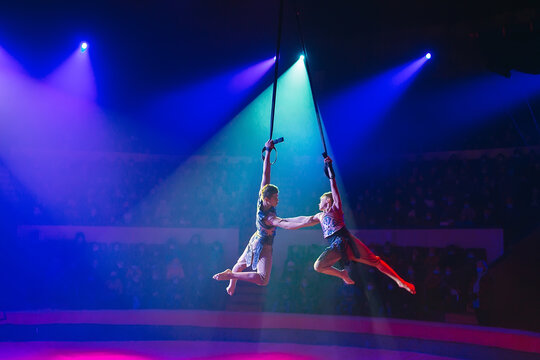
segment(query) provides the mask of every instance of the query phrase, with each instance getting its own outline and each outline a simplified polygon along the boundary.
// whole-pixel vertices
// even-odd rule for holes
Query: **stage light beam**
[[[90,54],[87,53],[88,47],[88,42],[81,42],[79,48],[75,48],[72,54],[59,66],[50,74],[45,78],[45,83],[70,95],[86,99],[92,101],[96,100],[97,94],[96,84],[91,62]]]

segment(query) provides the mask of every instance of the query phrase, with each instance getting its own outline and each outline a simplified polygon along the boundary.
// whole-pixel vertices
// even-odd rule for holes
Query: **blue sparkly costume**
[[[256,270],[260,255],[264,245],[272,245],[276,231],[276,227],[265,224],[264,219],[270,215],[276,216],[276,211],[274,207],[272,207],[265,211],[263,211],[263,203],[262,199],[259,199],[257,204],[256,223],[256,231],[251,237],[247,248],[246,259],[247,267],[251,266],[253,270]]]

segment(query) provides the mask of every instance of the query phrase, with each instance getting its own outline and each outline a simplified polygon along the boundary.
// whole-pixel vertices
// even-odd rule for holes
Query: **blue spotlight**
[[[81,51],[81,52],[85,52],[87,50],[88,46],[89,45],[85,42],[82,42],[80,47]]]
[[[428,58],[428,60],[431,59],[431,55],[432,57],[431,53],[428,52],[425,56],[427,60]]]
[[[303,62],[304,58],[304,55],[302,55],[304,54],[300,55],[299,60],[302,60]]]

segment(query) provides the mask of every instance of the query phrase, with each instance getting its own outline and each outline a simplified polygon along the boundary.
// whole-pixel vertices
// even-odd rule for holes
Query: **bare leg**
[[[375,265],[377,269],[389,277],[397,283],[397,285],[412,294],[416,294],[415,286],[411,283],[407,282],[403,279],[385,262],[381,259],[379,259],[379,264]]]
[[[360,262],[375,267],[384,274],[389,277],[396,282],[397,285],[412,294],[416,294],[415,286],[411,283],[407,282],[403,279],[385,262],[377,256],[364,244],[360,240],[353,236],[354,244],[360,253],[360,258],[353,258],[352,261]]]
[[[246,269],[247,265],[245,260],[248,247],[246,247],[246,248],[240,257],[235,265],[232,270],[234,272],[241,272]],[[234,294],[236,287],[237,280],[235,279],[229,279],[229,284],[226,289],[227,293],[231,296]]]
[[[340,278],[347,284],[354,284],[354,281],[350,277],[346,270],[340,270],[331,266],[341,259],[341,253],[337,250],[329,250],[324,252],[319,257],[315,263],[314,266],[315,271]]]
[[[227,293],[231,296],[234,294],[236,287],[237,280],[235,279],[230,279],[229,282],[229,284],[226,289]],[[247,267],[245,263],[242,264],[236,263],[232,270],[234,272],[241,272]]]
[[[213,278],[216,280],[240,280],[254,283],[261,286],[267,286],[270,277],[272,262],[272,249],[271,245],[264,245],[260,255],[258,264],[257,265],[257,271],[239,272],[228,269],[220,273],[214,275]]]

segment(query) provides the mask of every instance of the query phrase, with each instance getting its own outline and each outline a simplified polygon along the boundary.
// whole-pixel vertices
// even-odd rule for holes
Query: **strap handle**
[[[284,139],[285,138],[281,137],[280,138],[272,140],[275,146],[275,144],[285,141],[284,140]],[[263,162],[265,158],[265,151],[267,151],[267,149],[268,148],[264,147],[262,149],[262,155],[261,155]],[[276,155],[275,160],[270,164],[273,165],[277,160],[277,150],[274,146],[275,153],[276,151]],[[269,152],[268,157],[270,154]]]

